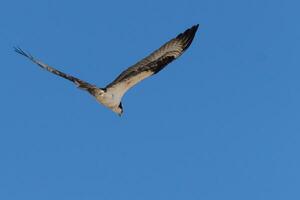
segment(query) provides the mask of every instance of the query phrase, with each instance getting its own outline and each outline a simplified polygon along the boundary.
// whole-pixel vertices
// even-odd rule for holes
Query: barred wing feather
[[[184,32],[180,34],[175,38],[166,43],[148,56],[124,71],[112,82],[106,86],[107,90],[115,91],[117,93],[121,96],[123,96],[125,92],[139,82],[152,75],[157,73],[165,67],[171,62],[178,57],[189,47],[192,42],[196,32],[198,28],[198,25],[195,25]]]

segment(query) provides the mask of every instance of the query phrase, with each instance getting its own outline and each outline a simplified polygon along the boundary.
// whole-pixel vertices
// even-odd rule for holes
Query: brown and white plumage
[[[54,74],[62,77],[71,81],[77,85],[78,87],[87,91],[95,97],[102,104],[118,114],[121,115],[123,111],[121,100],[126,91],[141,81],[150,76],[157,73],[165,67],[171,62],[178,57],[189,47],[193,40],[196,32],[198,28],[198,25],[195,25],[168,42],[152,53],[137,63],[130,67],[124,71],[113,81],[104,88],[99,88],[96,86],[64,73],[36,59],[31,55],[25,52],[19,48],[15,48],[16,52],[28,58],[42,68]]]

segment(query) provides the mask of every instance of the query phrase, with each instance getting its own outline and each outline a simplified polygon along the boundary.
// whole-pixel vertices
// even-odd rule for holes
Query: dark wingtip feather
[[[199,24],[197,24],[192,27],[197,30],[199,26]]]
[[[179,39],[184,37],[188,35],[195,35],[196,31],[198,30],[199,24],[197,24],[195,25],[190,28],[186,30],[182,33],[179,34],[179,36],[178,34],[176,38],[180,38]]]
[[[185,31],[186,32],[194,33],[195,34],[198,29],[199,25],[200,24],[197,24],[193,26]]]
[[[31,54],[27,53],[24,51],[19,47],[13,47],[15,52],[17,52],[17,53],[26,57],[32,60],[34,60],[33,56]]]
[[[25,55],[25,52],[19,47],[13,47],[15,52],[16,52],[22,55]]]
[[[183,51],[185,51],[191,44],[198,29],[199,25],[200,24],[197,24],[193,26],[177,36],[176,39],[182,40],[183,44],[182,43],[183,47]]]

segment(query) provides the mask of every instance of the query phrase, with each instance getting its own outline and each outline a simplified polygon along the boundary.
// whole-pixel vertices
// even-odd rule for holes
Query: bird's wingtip
[[[14,46],[13,48],[15,52],[16,52],[22,55],[26,55],[26,53],[18,46]]]
[[[199,26],[199,24],[196,24],[190,28],[193,29],[194,31],[198,31],[197,30]]]
[[[19,47],[17,46],[12,47],[14,48],[14,51],[21,55],[22,55],[32,60],[34,59],[32,55],[29,53],[27,53]]]
[[[13,46],[14,51],[18,53],[22,50],[21,49],[19,46]]]

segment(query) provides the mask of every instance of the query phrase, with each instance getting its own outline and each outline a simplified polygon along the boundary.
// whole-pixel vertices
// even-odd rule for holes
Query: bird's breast
[[[113,108],[119,105],[120,103],[120,98],[119,98],[115,95],[112,93],[103,93],[95,96],[98,102],[99,102],[105,106],[111,108]]]

